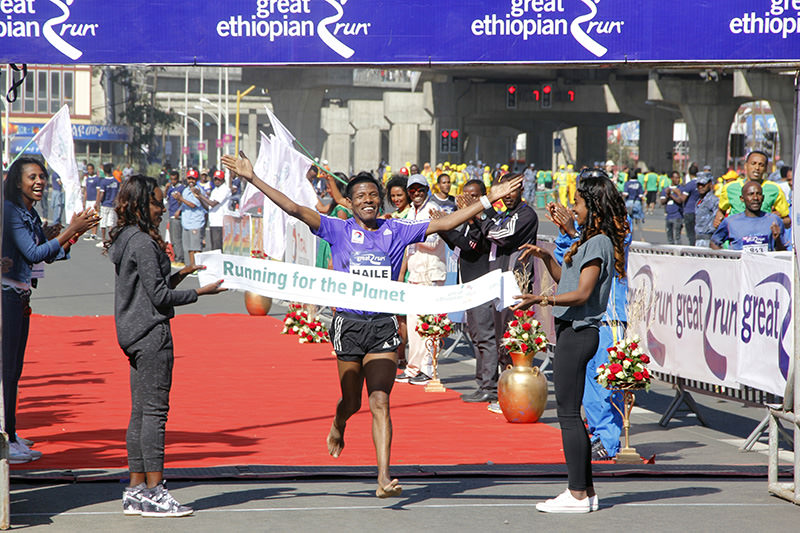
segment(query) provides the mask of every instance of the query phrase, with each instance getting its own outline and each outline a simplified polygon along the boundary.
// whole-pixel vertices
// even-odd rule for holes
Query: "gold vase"
[[[532,423],[538,421],[546,406],[547,400],[547,381],[537,367],[532,367],[534,352],[509,352],[513,362],[501,375],[498,382],[498,401],[505,418],[511,423]]]
[[[272,302],[271,298],[249,291],[245,291],[244,297],[246,310],[250,315],[257,316],[264,316],[268,314],[271,308]]]

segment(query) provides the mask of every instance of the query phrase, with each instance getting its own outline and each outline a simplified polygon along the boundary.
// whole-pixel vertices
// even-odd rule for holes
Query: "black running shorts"
[[[330,338],[338,359],[344,361],[356,362],[361,361],[366,354],[395,352],[401,343],[396,315],[383,314],[361,315],[347,312],[337,312],[334,316],[330,330]]]

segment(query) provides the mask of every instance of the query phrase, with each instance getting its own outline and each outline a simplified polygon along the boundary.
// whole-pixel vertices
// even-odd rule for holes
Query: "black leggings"
[[[568,489],[576,491],[583,491],[593,486],[591,467],[591,450],[589,436],[581,418],[580,410],[584,391],[587,364],[596,353],[599,341],[598,328],[586,327],[577,331],[573,329],[571,322],[556,319],[556,332],[557,338],[553,366],[553,377],[557,407],[557,413],[562,435],[562,443],[568,469]]]

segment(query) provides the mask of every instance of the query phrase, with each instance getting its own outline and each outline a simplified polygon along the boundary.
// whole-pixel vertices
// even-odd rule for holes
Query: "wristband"
[[[492,205],[487,195],[483,195],[480,197],[480,201],[484,209],[488,209],[492,208]]]
[[[73,245],[77,243],[78,239],[76,237],[72,237],[74,238],[69,239],[68,243],[71,245]]]

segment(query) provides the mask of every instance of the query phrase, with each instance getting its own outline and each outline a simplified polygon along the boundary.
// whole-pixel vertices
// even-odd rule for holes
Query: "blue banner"
[[[132,141],[133,130],[130,126],[118,125],[72,124],[72,133],[74,140],[85,141],[107,141],[128,142]],[[14,123],[17,127],[16,138],[26,138],[25,142],[36,135],[44,123]]]
[[[335,0],[227,0],[218,2],[161,0],[0,0],[0,57],[3,63],[104,64],[144,63],[163,64],[333,64],[562,63],[766,62],[800,60],[800,0],[675,0],[668,2],[643,2],[639,0]]]

